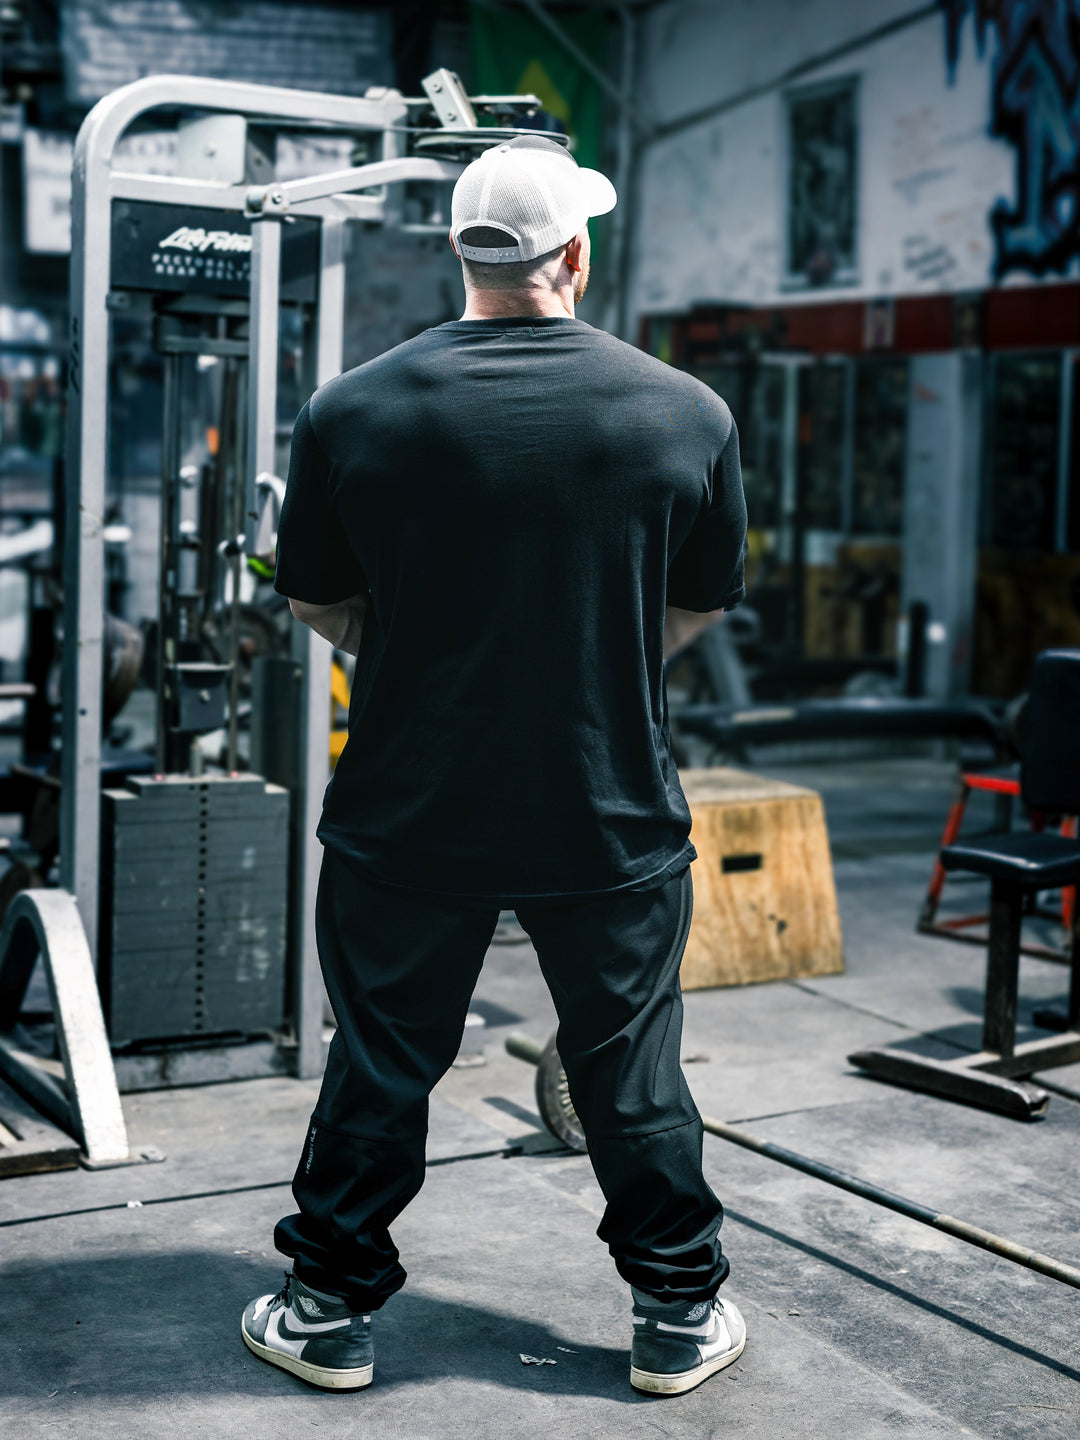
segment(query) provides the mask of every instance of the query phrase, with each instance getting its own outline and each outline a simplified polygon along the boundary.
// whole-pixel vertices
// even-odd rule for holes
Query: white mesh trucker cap
[[[533,260],[565,244],[584,227],[589,218],[610,212],[618,200],[611,182],[598,171],[580,167],[564,146],[542,137],[520,136],[487,150],[465,168],[455,186],[452,199],[452,236],[462,258],[479,263],[509,263]],[[472,246],[461,243],[460,232],[475,227],[493,227],[508,232],[517,243],[497,248]]]

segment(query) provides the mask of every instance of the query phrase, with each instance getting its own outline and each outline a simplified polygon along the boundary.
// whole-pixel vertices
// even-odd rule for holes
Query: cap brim
[[[579,166],[578,176],[582,186],[583,195],[590,217],[600,216],[611,211],[617,203],[617,193],[611,181],[599,171]]]

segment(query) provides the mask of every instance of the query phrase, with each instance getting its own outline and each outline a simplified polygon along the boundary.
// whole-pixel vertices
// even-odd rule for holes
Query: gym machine
[[[11,902],[0,935],[0,1072],[82,1144],[83,1162],[95,1167],[131,1161],[118,1090],[284,1074],[315,1077],[323,1064],[323,992],[314,943],[314,902],[320,857],[315,831],[329,770],[331,650],[313,631],[292,622],[288,641],[293,702],[288,722],[291,758],[288,787],[238,768],[238,609],[243,561],[273,554],[281,495],[276,436],[280,307],[290,252],[307,247],[307,300],[314,310],[315,385],[342,369],[346,223],[403,224],[402,184],[436,187],[431,229],[444,229],[438,192],[484,149],[523,132],[513,123],[541,108],[535,95],[468,97],[453,73],[442,69],[425,79],[420,100],[381,87],[359,98],[181,76],[156,75],[123,87],[96,104],[79,130],[73,167],[70,362],[65,517],[62,771],[58,889],[25,889]],[[128,307],[143,262],[154,272],[140,288],[175,292],[156,305],[155,334],[166,375],[157,664],[157,744],[152,772],[102,793],[102,689],[110,314]],[[202,354],[224,359],[222,452],[200,484],[185,472],[176,438],[180,365]],[[115,145],[129,128],[154,111],[178,114],[198,142],[180,149],[201,156],[185,178],[127,174],[114,167]],[[291,182],[274,180],[270,144],[277,132],[299,132],[350,139],[355,165]],[[38,956],[49,984],[62,1072],[23,1044],[17,1019]],[[114,1056],[116,1042],[146,1034],[156,1007],[176,1043]],[[225,764],[208,767],[198,738],[225,728]],[[198,487],[197,519],[183,491]]]
[[[887,696],[866,696],[802,701],[791,704],[733,706],[689,705],[678,712],[679,728],[708,742],[718,750],[729,751],[747,744],[789,743],[794,741],[881,738],[950,738],[983,740],[1000,753],[1006,747],[1004,707],[980,699],[940,701]]]

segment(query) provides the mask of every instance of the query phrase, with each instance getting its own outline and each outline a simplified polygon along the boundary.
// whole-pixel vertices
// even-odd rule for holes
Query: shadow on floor
[[[999,1332],[955,1310],[939,1304],[881,1275],[875,1274],[836,1255],[751,1218],[726,1208],[726,1219],[750,1229],[876,1288],[928,1314],[942,1319],[1004,1349],[1034,1362],[1073,1381],[1080,1381],[1080,1371],[1058,1359]]]
[[[79,1396],[131,1401],[151,1395],[252,1396],[297,1393],[324,1395],[331,1404],[340,1397],[313,1389],[246,1352],[239,1334],[239,1318],[247,1301],[281,1282],[272,1262],[188,1249],[166,1254],[108,1255],[97,1258],[49,1257],[13,1265],[5,1271],[5,1319],[15,1343],[5,1347],[5,1393],[39,1399],[77,1389]],[[405,1289],[376,1317],[376,1389],[457,1378],[537,1394],[598,1396],[637,1404],[643,1400],[628,1386],[629,1332],[625,1349],[579,1343],[523,1316],[466,1302],[447,1301]],[[555,1359],[555,1365],[524,1365],[520,1354]]]
[[[1068,1001],[1068,971],[1063,969],[1061,989],[1052,995],[1038,998],[1025,998],[1022,993],[1018,999],[1018,1021],[1021,1026],[1032,1026],[1031,1016],[1034,1011],[1047,1009],[1064,1008]],[[984,1012],[985,988],[955,986],[947,988],[941,993],[953,1004],[981,1018]],[[1025,1037],[1018,1035],[1018,1039],[1035,1037]]]

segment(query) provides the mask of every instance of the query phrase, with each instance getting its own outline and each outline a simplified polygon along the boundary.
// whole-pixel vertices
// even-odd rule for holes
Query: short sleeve
[[[279,521],[275,590],[289,598],[315,605],[332,605],[367,590],[367,580],[352,551],[332,505],[330,490],[331,464],[315,432],[308,405],[303,407],[294,426],[286,491]]]
[[[710,499],[669,566],[667,603],[676,607],[702,613],[735,607],[745,596],[744,565],[747,518],[741,471],[737,430],[734,423],[715,466]]]

